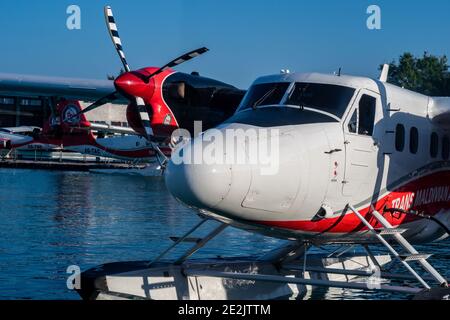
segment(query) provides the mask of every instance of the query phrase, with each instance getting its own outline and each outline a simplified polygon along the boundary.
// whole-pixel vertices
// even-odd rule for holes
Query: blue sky
[[[436,54],[450,54],[450,2],[445,0],[413,1],[400,0],[388,1],[349,0],[345,1],[261,0],[131,0],[127,1],[119,0],[50,0],[40,1],[22,0],[8,1],[0,1],[0,37],[2,41],[0,72],[6,72],[102,79],[108,74],[116,74],[121,66],[107,33],[103,16],[103,6],[108,4],[113,7],[128,60],[132,68],[161,65],[186,51],[202,46],[210,48],[211,52],[177,69],[185,72],[198,71],[202,74],[245,88],[258,76],[275,73],[284,68],[300,72],[314,71],[331,73],[341,67],[344,73],[374,77],[378,75],[377,67],[381,63],[390,61],[406,51],[421,54],[426,51]],[[82,30],[69,31],[66,27],[66,8],[72,4],[79,5],[82,11]],[[382,29],[378,31],[368,30],[366,26],[366,8],[372,4],[380,5],[382,12]]]

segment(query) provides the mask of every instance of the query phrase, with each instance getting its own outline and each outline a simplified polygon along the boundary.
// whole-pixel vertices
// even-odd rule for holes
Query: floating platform
[[[77,291],[84,300],[224,300],[262,300],[285,299],[310,299],[313,293],[321,287],[353,288],[362,290],[367,289],[368,283],[354,281],[361,273],[366,276],[371,276],[374,266],[367,256],[346,256],[329,258],[322,255],[311,254],[308,258],[308,268],[303,272],[303,257],[295,259],[288,264],[274,265],[273,261],[261,260],[254,257],[240,258],[221,258],[185,261],[181,263],[174,263],[163,261],[153,264],[149,261],[113,263],[98,266],[82,273],[80,287]],[[383,265],[391,261],[389,255],[377,256],[377,262]],[[398,291],[401,289],[384,285],[379,286],[386,291]],[[419,292],[412,290],[403,290],[410,294]]]
[[[320,252],[310,251],[313,244],[299,241],[291,241],[260,256],[242,257],[215,257],[199,259],[190,259],[194,254],[229,226],[221,223],[200,239],[191,236],[210,219],[205,218],[181,237],[170,237],[173,243],[152,261],[120,262],[105,264],[90,269],[82,273],[76,282],[76,290],[84,300],[259,300],[286,299],[310,299],[319,295],[326,299],[323,289],[327,292],[338,290],[353,289],[368,292],[380,292],[395,293],[418,299],[445,299],[450,295],[450,291],[444,278],[445,286],[433,288],[424,282],[438,280],[435,275],[420,277],[414,272],[407,274],[392,271],[393,266],[391,254],[374,254],[368,245],[361,245],[358,251],[354,244],[325,249],[324,244],[320,244]],[[194,243],[191,247],[177,260],[161,260],[171,251],[183,243]],[[411,283],[422,283],[420,286],[411,286]]]

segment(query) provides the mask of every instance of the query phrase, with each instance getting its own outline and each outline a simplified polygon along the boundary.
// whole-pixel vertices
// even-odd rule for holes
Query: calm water
[[[176,202],[166,191],[163,179],[45,171],[0,169],[0,299],[79,299],[77,294],[66,288],[67,266],[77,265],[84,269],[106,262],[134,260],[147,260],[156,256],[162,249],[170,244],[169,236],[181,235],[199,220],[193,213]],[[201,251],[201,255],[247,255],[267,251],[281,242],[230,228]],[[440,271],[449,272],[450,253],[447,249],[449,241],[420,249],[426,252],[437,252],[434,262]],[[367,298],[367,296],[349,290],[336,293],[332,298]],[[393,296],[378,295],[377,298],[389,298]]]

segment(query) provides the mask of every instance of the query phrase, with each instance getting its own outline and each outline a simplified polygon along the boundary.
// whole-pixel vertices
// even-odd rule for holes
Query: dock
[[[131,165],[126,163],[114,162],[107,163],[103,162],[90,162],[71,161],[65,160],[61,161],[53,160],[40,161],[28,160],[4,160],[0,162],[0,168],[23,169],[39,169],[43,170],[76,171],[85,172],[94,169],[123,169],[136,168],[136,165]]]

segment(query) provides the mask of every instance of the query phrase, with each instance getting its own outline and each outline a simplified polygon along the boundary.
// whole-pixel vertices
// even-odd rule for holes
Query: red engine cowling
[[[178,124],[170,108],[163,99],[162,88],[165,79],[175,71],[168,69],[154,76],[147,82],[143,81],[141,77],[149,76],[158,70],[158,68],[145,68],[139,70],[123,74],[115,80],[115,85],[118,91],[120,92],[131,101],[127,109],[127,119],[130,126],[139,134],[145,135],[145,130],[141,122],[140,116],[136,106],[135,97],[141,97],[147,106],[152,129],[156,138],[169,138],[174,130],[178,128]]]

